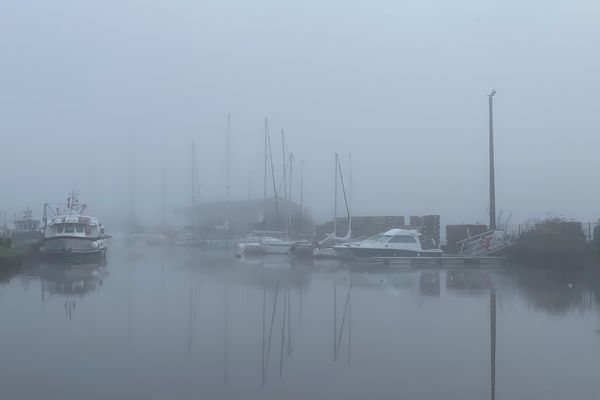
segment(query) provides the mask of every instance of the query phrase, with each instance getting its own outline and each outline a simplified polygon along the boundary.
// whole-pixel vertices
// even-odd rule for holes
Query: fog
[[[64,201],[69,190],[79,191],[81,199],[102,215],[128,215],[132,169],[136,210],[145,223],[155,222],[162,203],[162,173],[166,164],[168,210],[189,205],[191,194],[191,141],[195,141],[202,201],[226,198],[227,114],[231,115],[231,199],[260,198],[263,192],[263,133],[265,116],[269,119],[277,174],[281,174],[281,128],[286,131],[286,150],[295,153],[295,173],[304,159],[304,203],[317,221],[332,218],[333,152],[339,153],[345,166],[352,152],[353,212],[357,215],[441,214],[443,223],[487,221],[488,198],[487,163],[488,92],[494,87],[497,209],[511,214],[513,224],[551,212],[586,221],[596,220],[599,191],[594,174],[600,137],[596,134],[600,61],[598,51],[600,7],[593,1],[416,2],[316,1],[55,1],[6,1],[0,3],[0,211],[17,214],[28,204],[39,217],[44,202]],[[299,186],[297,173],[293,196],[297,200]]]

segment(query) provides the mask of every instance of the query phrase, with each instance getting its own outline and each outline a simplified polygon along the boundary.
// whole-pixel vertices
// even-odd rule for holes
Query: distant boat
[[[42,238],[42,234],[40,230],[40,220],[34,219],[32,217],[32,212],[30,208],[26,206],[22,218],[14,220],[13,224],[14,228],[10,233],[12,248],[25,248],[30,247],[40,242]]]
[[[260,254],[264,255],[271,254],[288,254],[292,246],[292,242],[282,239],[286,232],[272,231],[254,231],[244,238],[240,239],[238,242],[238,255],[245,254]]]
[[[189,230],[178,234],[173,240],[173,245],[178,246],[185,246],[198,247],[204,245],[205,241],[198,236],[193,230]]]
[[[178,246],[191,246],[196,247],[205,245],[205,242],[196,231],[195,225],[197,221],[196,215],[197,211],[196,209],[198,201],[200,200],[199,179],[194,143],[192,140],[192,145],[191,152],[192,150],[191,165],[192,186],[191,209],[191,225],[187,227],[173,239],[173,245]]]
[[[421,245],[418,231],[405,229],[392,229],[387,231],[373,236],[365,240],[334,246],[334,250],[339,257],[346,258],[362,258],[385,257],[442,257],[442,251],[438,249],[432,249],[424,250]]]
[[[62,212],[58,208],[55,212],[46,205],[45,208],[45,220],[44,233],[40,250],[43,254],[59,256],[80,255],[96,255],[105,256],[107,249],[107,239],[110,238],[105,232],[97,217],[89,216],[84,214],[86,208],[86,204],[80,204],[77,195],[72,192],[68,198],[66,207]],[[52,216],[48,216],[47,213],[52,213]]]
[[[352,220],[350,206],[346,194],[342,172],[338,154],[336,152],[335,157],[334,210],[333,221],[333,228],[332,233],[326,234],[325,238],[317,242],[297,242],[293,243],[290,253],[292,256],[300,258],[306,257],[313,258],[335,258],[337,255],[334,246],[347,243],[351,240],[352,230]],[[348,220],[348,229],[346,235],[342,237],[337,236],[337,216],[338,176],[341,183]]]

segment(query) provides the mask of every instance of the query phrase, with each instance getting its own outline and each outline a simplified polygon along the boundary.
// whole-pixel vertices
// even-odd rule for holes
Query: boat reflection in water
[[[65,313],[70,320],[77,305],[77,300],[90,293],[98,291],[101,287],[104,279],[108,274],[105,263],[87,263],[83,264],[67,263],[50,263],[46,264],[40,264],[27,271],[28,278],[39,277],[41,284],[41,300],[45,301],[51,298],[60,297],[65,298]]]

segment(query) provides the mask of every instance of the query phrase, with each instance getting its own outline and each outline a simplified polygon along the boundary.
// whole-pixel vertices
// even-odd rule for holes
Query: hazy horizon
[[[345,167],[350,151],[353,159],[353,214],[358,215],[402,215],[441,214],[442,224],[488,222],[488,93],[495,87],[495,126],[497,210],[512,215],[512,224],[543,217],[548,212],[585,221],[596,221],[599,189],[592,185],[595,154],[600,138],[594,134],[600,57],[594,50],[600,29],[597,23],[600,6],[590,1],[564,2],[554,1],[483,3],[474,1],[384,2],[189,2],[185,1],[81,2],[8,1],[0,5],[0,121],[1,211],[19,215],[26,204],[39,216],[44,202],[63,201],[71,189],[101,215],[126,215],[129,205],[130,170],[134,164],[136,209],[145,224],[153,223],[162,203],[162,166],[167,165],[167,203],[170,210],[190,203],[191,140],[195,141],[203,200],[225,199],[227,114],[231,114],[231,199],[247,199],[249,172],[251,198],[263,196],[263,118],[269,118],[276,169],[281,173],[281,128],[286,131],[286,151],[295,153],[295,180],[304,159],[304,203],[317,221],[331,219],[333,198],[333,153],[338,152]],[[293,196],[298,201],[299,184],[296,179]]]

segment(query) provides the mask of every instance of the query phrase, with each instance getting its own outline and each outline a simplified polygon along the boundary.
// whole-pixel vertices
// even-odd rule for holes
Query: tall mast
[[[291,203],[292,199],[292,191],[293,183],[292,185],[293,180],[293,176],[292,172],[293,168],[293,162],[294,156],[293,158],[293,153],[290,153],[289,156],[289,192],[288,199]]]
[[[304,164],[304,160],[301,160],[301,164],[300,169],[301,167],[300,176],[300,200],[301,212],[302,216],[304,215],[303,190],[303,176]]]
[[[269,156],[271,169],[272,181],[274,198],[276,209],[276,217],[279,223],[279,210],[277,192],[276,184],[275,179],[274,168],[273,161],[272,150],[269,131],[268,128],[268,124],[267,127],[266,132],[269,151]]]
[[[292,206],[291,202],[292,198],[292,186],[293,179],[292,181],[293,174],[292,176],[293,164],[293,153],[290,153],[289,158],[289,180],[288,211],[288,232],[291,225],[291,220]]]
[[[493,98],[496,92],[494,88],[488,96],[489,102],[489,187],[489,195],[490,199],[489,210],[490,216],[489,230],[496,230],[496,222],[495,199],[495,187],[494,154],[494,147],[493,124]]]
[[[230,198],[230,124],[230,114],[228,114],[227,117],[227,161],[226,172],[227,176],[226,178],[227,182],[226,193],[226,199],[229,200]]]
[[[163,229],[165,225],[165,220],[166,198],[166,159],[163,164],[162,185],[162,200],[161,219],[161,223]]]
[[[333,230],[333,234],[336,235],[337,233],[337,203],[338,181],[338,155],[339,154],[335,153],[335,165],[334,170],[335,174],[334,183],[335,181],[334,188],[334,209]]]
[[[130,157],[130,166],[129,199],[129,227],[130,233],[133,228],[134,222],[134,202],[135,180],[135,135],[133,135],[131,140]]]
[[[349,232],[351,232],[352,224],[352,155],[353,154],[349,153],[349,209],[349,219],[348,224],[349,222]]]
[[[192,140],[192,153],[191,157],[192,163],[192,183],[191,187],[192,191],[192,197],[191,202],[192,208],[192,212],[195,205],[195,183],[196,179],[195,160],[195,147],[194,140]]]
[[[266,117],[265,116],[264,137],[264,205],[263,214],[266,214],[267,192],[267,168],[268,158],[267,139],[268,125],[268,121]]]
[[[282,150],[283,170],[284,190],[284,199],[287,199],[287,184],[286,163],[285,143],[284,130],[284,129],[281,130],[282,146]]]

